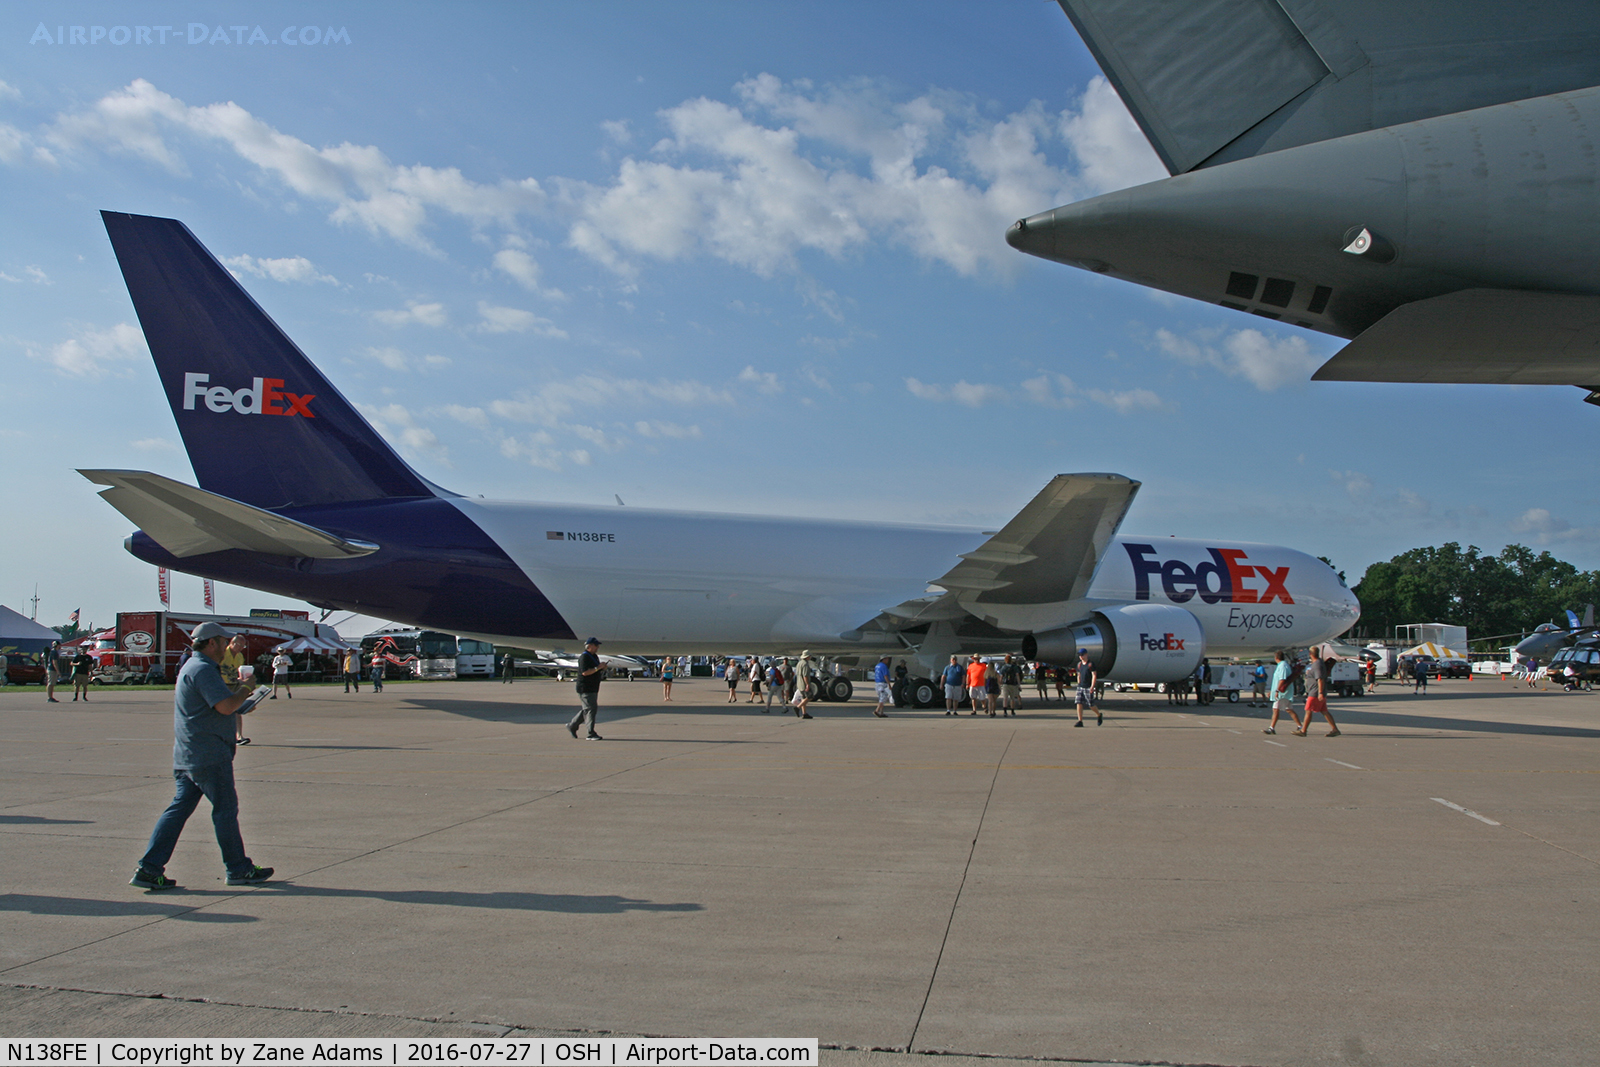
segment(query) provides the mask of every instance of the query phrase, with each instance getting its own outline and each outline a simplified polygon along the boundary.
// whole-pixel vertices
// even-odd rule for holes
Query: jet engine
[[[1157,604],[1125,604],[1106,607],[1067,627],[1026,635],[1022,647],[1025,658],[1061,665],[1077,663],[1077,650],[1086,648],[1099,676],[1123,682],[1171,682],[1192,674],[1205,652],[1203,629],[1197,617],[1181,607]]]

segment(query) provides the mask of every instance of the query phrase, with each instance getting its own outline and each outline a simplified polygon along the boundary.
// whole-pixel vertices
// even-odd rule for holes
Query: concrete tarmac
[[[995,719],[904,711],[877,721],[868,702],[813,705],[814,722],[728,703],[720,681],[679,681],[669,705],[653,681],[605,683],[599,742],[573,741],[562,726],[576,705],[569,682],[391,683],[383,694],[307,686],[251,715],[236,764],[247,848],[279,877],[261,888],[227,888],[203,803],[167,871],[184,889],[148,895],[125,884],[171,791],[171,692],[95,691],[89,703],[46,704],[40,687],[0,688],[0,1029],[6,1037],[306,1037],[506,1033],[819,1038],[829,1066],[902,1064],[919,1055],[1110,1062],[1243,1065],[1600,1063],[1600,760],[1600,694],[1567,694],[1485,679],[1435,683],[1426,698],[1389,683],[1370,696],[1332,702],[1344,736],[1262,734],[1265,712],[1241,704],[1171,707],[1161,695],[1109,695],[1104,726],[1074,727],[1071,707],[1041,706],[1030,688],[1022,717]]]

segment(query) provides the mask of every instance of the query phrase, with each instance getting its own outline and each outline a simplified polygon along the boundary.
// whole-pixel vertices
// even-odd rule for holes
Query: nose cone
[[[1048,211],[1015,221],[1006,231],[1006,241],[1013,248],[1032,255],[1048,256],[1053,247],[1053,237],[1048,228],[1054,212]]]
[[[1347,588],[1343,588],[1343,608],[1346,614],[1345,628],[1353,627],[1359,619],[1361,612],[1361,605],[1354,593]]]
[[[1112,250],[1125,246],[1128,195],[1123,191],[1060,207],[1019,220],[1008,229],[1005,239],[1011,247],[1032,255],[1099,273],[1107,273],[1113,269],[1108,255]]]

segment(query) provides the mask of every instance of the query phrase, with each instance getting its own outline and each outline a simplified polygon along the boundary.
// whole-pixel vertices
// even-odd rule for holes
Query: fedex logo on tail
[[[195,410],[197,400],[202,400],[209,410],[220,413],[231,411],[241,414],[264,414],[268,415],[316,417],[309,406],[316,394],[299,395],[282,391],[283,379],[255,377],[251,385],[235,390],[226,387],[209,385],[209,374],[190,372],[185,374],[183,410]]]
[[[1174,603],[1185,603],[1197,595],[1205,603],[1295,603],[1285,587],[1291,567],[1274,568],[1245,562],[1248,557],[1244,550],[1207,548],[1210,559],[1193,565],[1179,559],[1157,560],[1154,545],[1124,543],[1133,568],[1136,600],[1149,601],[1152,578],[1158,578],[1165,596]]]

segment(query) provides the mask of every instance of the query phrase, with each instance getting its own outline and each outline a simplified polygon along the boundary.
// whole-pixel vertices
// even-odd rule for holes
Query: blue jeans
[[[203,796],[211,802],[214,828],[227,873],[231,876],[247,875],[255,865],[246,854],[238,822],[238,803],[232,764],[226,763],[189,770],[175,769],[173,773],[177,786],[175,798],[158,820],[150,838],[146,853],[140,860],[141,869],[155,874],[163,873],[187,821]]]

